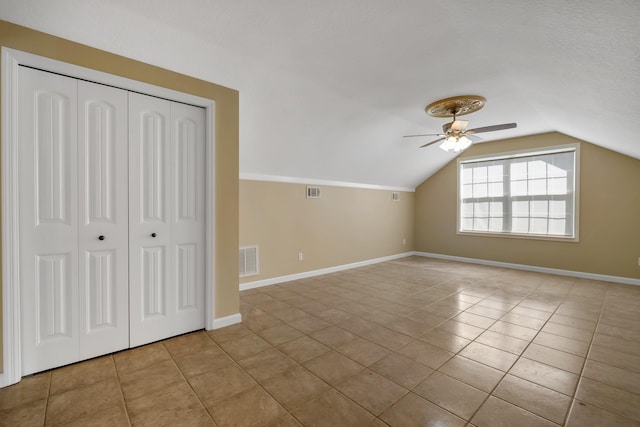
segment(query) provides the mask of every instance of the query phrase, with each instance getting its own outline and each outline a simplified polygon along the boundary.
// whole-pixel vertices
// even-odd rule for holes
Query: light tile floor
[[[428,425],[451,426],[640,426],[640,287],[412,257],[347,271],[241,292],[242,324],[206,333],[201,331],[24,378],[19,384],[0,390],[0,424],[4,426],[33,425],[118,425],[319,426],[397,426]]]

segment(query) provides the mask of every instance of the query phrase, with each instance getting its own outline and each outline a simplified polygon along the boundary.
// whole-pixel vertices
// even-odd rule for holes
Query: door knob
[[[103,235],[101,235],[97,238],[100,240],[105,240],[105,236]]]
[[[155,232],[153,233],[151,233],[151,237],[155,238],[157,235]]]

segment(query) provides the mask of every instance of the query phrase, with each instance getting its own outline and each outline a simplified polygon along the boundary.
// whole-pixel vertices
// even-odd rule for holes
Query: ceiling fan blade
[[[430,142],[419,147],[420,148],[424,148],[431,145],[441,141],[445,139],[446,137],[446,136]]]
[[[515,128],[517,127],[517,123],[510,123],[506,124],[497,125],[482,127],[468,130],[467,133],[476,133],[489,132],[508,129]]]
[[[402,137],[404,138],[416,137],[431,136],[442,136],[442,134],[417,134],[413,135],[406,135]]]
[[[464,131],[464,130],[467,126],[469,122],[468,121],[460,120],[454,120],[456,121],[452,122],[450,129],[456,131]]]

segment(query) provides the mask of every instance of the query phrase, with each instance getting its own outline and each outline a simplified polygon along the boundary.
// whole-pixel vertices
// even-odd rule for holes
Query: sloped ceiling
[[[413,188],[455,157],[436,147],[417,149],[430,139],[402,139],[405,134],[438,132],[445,120],[425,116],[424,106],[439,98],[464,94],[480,94],[489,100],[483,110],[465,117],[473,127],[517,121],[517,129],[484,134],[486,140],[557,131],[640,159],[640,3],[636,0],[603,1],[599,0],[523,1],[348,0],[303,1],[299,0],[94,0],[0,0],[0,19],[25,26],[240,90],[240,173],[259,174]]]

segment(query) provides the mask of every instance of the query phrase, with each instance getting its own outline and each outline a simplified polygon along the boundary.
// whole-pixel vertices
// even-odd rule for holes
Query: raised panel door
[[[176,297],[171,301],[176,314],[176,326],[180,328],[177,334],[204,327],[205,306],[204,284],[205,223],[204,213],[205,209],[205,109],[178,103],[171,103],[173,166],[173,192],[175,196],[172,201],[173,220],[172,229],[172,250],[173,276]]]
[[[169,331],[172,327],[172,317],[166,300],[172,296],[169,258],[171,247],[171,218],[170,203],[172,196],[172,189],[169,183],[171,176],[170,102],[162,99],[134,93],[129,93],[129,209],[130,295],[130,346],[136,346],[161,339],[171,335]]]
[[[74,79],[21,67],[19,73],[19,116],[18,130],[20,137],[18,158],[20,174],[20,255],[22,346],[22,365],[24,375],[77,361],[79,352],[77,259],[78,253],[77,176],[77,120],[76,107],[77,83]]]
[[[128,99],[127,91],[90,82],[78,81],[78,160],[79,254],[80,358],[84,359],[128,348],[129,344],[128,261]]]

